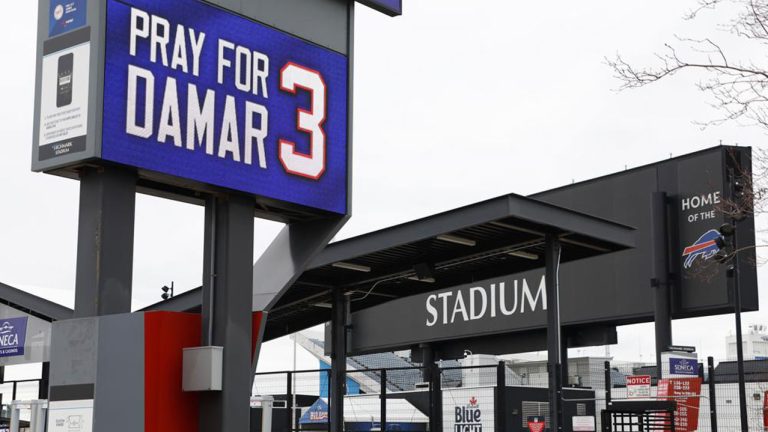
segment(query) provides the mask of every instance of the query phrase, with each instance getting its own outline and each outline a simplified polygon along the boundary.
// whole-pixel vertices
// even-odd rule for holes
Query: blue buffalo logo
[[[698,257],[703,261],[712,258],[720,249],[717,244],[717,240],[721,235],[717,230],[711,229],[702,235],[692,244],[684,248],[682,256],[685,258],[684,264],[684,268],[688,269],[692,267]]]

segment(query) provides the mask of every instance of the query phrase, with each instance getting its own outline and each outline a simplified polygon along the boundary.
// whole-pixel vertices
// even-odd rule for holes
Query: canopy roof
[[[544,267],[544,234],[558,235],[562,244],[561,262],[567,262],[634,247],[634,229],[621,224],[514,194],[504,196],[427,217],[331,244],[315,258],[310,266],[269,312],[265,338],[269,340],[329,321],[332,289],[339,288],[352,295],[352,312],[394,299],[488,278]],[[186,311],[199,310],[201,292],[199,288],[146,308],[146,310],[169,310]]]

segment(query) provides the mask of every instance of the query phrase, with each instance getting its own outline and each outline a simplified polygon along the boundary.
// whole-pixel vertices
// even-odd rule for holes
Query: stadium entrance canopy
[[[367,309],[396,299],[481,280],[545,267],[546,236],[551,235],[558,239],[562,249],[559,261],[563,263],[634,247],[634,228],[518,195],[511,194],[331,244],[322,252],[268,313],[265,341],[328,322],[335,292],[340,291],[350,297],[351,312]],[[198,311],[200,306],[201,289],[195,289],[149,307],[144,310]],[[254,279],[257,285],[259,276],[255,274]]]

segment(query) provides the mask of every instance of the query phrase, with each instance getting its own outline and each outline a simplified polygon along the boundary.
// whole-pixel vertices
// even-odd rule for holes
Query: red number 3
[[[326,86],[321,74],[317,71],[289,62],[282,69],[280,73],[280,89],[290,93],[296,94],[298,87],[307,91],[311,94],[311,110],[299,108],[297,112],[297,129],[310,135],[310,150],[307,154],[296,152],[296,143],[283,139],[279,139],[279,158],[287,173],[315,180],[319,179],[326,170],[326,138],[323,126],[326,115]]]

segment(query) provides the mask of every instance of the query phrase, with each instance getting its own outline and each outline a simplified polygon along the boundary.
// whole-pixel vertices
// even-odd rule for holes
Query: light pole
[[[733,279],[733,285],[734,293],[733,297],[736,331],[736,343],[740,420],[742,432],[748,432],[748,418],[746,400],[742,328],[741,311],[742,307],[739,272],[739,252],[736,232],[737,223],[744,218],[745,212],[740,208],[744,190],[744,185],[737,180],[732,169],[727,173],[731,190],[731,198],[736,203],[731,210],[730,222],[721,226],[719,230],[722,237],[718,243],[721,250],[718,254],[718,262],[728,262],[729,254],[722,248],[726,245],[723,238],[732,237],[731,245],[733,258],[727,269],[727,276]]]

